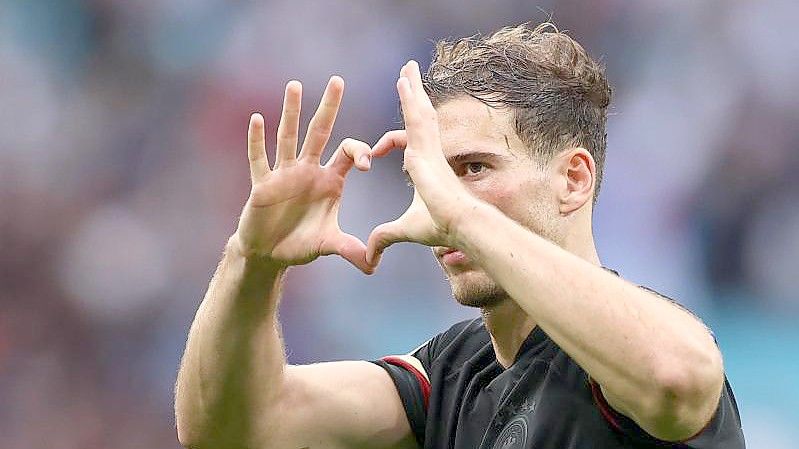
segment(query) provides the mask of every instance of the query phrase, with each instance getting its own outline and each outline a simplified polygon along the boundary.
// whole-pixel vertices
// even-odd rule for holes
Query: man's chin
[[[480,270],[469,270],[455,273],[448,273],[448,277],[453,295],[457,302],[465,306],[472,307],[483,308],[495,305],[502,301],[507,297],[507,293],[502,289],[485,273]]]

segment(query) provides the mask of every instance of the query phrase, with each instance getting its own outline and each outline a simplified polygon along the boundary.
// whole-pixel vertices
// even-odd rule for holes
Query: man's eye
[[[485,164],[478,162],[473,162],[466,164],[466,170],[467,174],[475,175],[476,174],[482,173],[487,168]]]

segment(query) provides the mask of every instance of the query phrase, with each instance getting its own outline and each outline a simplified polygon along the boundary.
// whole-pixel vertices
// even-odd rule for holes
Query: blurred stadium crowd
[[[631,280],[658,289],[697,311],[715,329],[741,409],[750,448],[794,449],[798,432],[799,312],[799,98],[799,4],[791,0],[540,1],[462,2],[355,1],[63,0],[56,2],[0,0],[0,447],[7,449],[56,448],[177,448],[172,413],[173,382],[189,324],[248,192],[245,140],[248,114],[262,110],[274,135],[284,82],[297,78],[305,83],[305,110],[309,117],[330,74],[342,74],[348,87],[332,145],[348,135],[370,142],[398,124],[395,74],[408,57],[428,61],[433,39],[491,31],[503,25],[552,18],[605,63],[615,90],[609,129],[608,165],[596,217],[596,235],[603,262]],[[376,276],[365,277],[341,260],[329,257],[290,272],[283,301],[282,318],[290,362],[373,357],[409,350],[452,323],[477,313],[454,305],[444,278],[426,248],[401,244],[389,250]],[[410,198],[397,155],[374,164],[372,173],[351,175],[344,197],[342,227],[365,239],[372,227],[401,213]]]

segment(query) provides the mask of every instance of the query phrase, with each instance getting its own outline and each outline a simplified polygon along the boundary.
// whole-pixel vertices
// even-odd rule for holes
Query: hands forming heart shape
[[[344,83],[340,77],[331,77],[311,122],[298,156],[297,150],[302,85],[296,81],[289,82],[286,87],[282,114],[277,133],[276,161],[272,169],[266,156],[263,118],[259,113],[251,116],[248,133],[248,151],[252,188],[233,239],[242,255],[279,267],[309,263],[321,255],[339,254],[366,274],[374,273],[384,250],[393,243],[404,241],[427,245],[456,247],[454,228],[466,201],[477,201],[461,185],[442,153],[436,112],[423,88],[418,63],[411,61],[402,68],[397,85],[406,126],[405,130],[388,131],[372,149],[367,143],[346,138],[325,164],[321,166],[321,156],[330,137],[343,94]],[[371,158],[385,156],[395,149],[404,149],[404,165],[414,183],[414,195],[411,205],[397,220],[377,226],[371,233],[366,244],[353,235],[343,232],[338,224],[338,214],[345,178],[353,166],[363,171],[370,170]]]

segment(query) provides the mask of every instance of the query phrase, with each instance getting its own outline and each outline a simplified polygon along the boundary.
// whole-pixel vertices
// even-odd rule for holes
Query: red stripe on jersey
[[[623,431],[616,417],[616,413],[608,403],[601,390],[601,387],[593,379],[589,379],[589,381],[593,398],[602,415],[609,424],[618,432],[623,433]]]
[[[415,367],[413,365],[399,357],[393,356],[387,356],[380,359],[388,363],[400,367],[408,371],[415,376],[419,384],[423,396],[425,411],[428,409],[430,393],[431,393],[431,385],[426,376]]]
[[[602,415],[614,429],[622,433],[624,433],[618,422],[617,415],[618,414],[608,403],[601,390],[601,387],[593,379],[589,379],[593,397]],[[683,444],[697,437],[705,431],[712,423],[716,413],[710,419],[698,432],[688,438],[676,441],[673,443]]]

